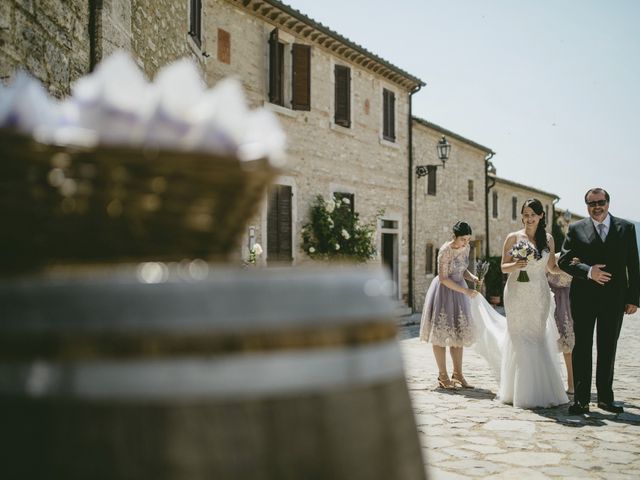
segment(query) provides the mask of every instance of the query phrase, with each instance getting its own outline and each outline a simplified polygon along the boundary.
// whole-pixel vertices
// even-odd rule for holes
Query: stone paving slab
[[[471,389],[444,390],[436,388],[437,369],[430,345],[418,342],[418,325],[400,325],[399,336],[405,364],[405,370],[425,459],[430,479],[556,479],[640,479],[640,311],[632,316],[626,316],[618,345],[614,390],[617,401],[625,407],[625,414],[616,415],[600,410],[592,402],[590,415],[582,417],[568,415],[567,406],[532,410],[517,409],[494,400],[498,385],[485,361],[471,348],[464,351],[465,377],[477,388]],[[594,383],[592,401],[596,400]]]

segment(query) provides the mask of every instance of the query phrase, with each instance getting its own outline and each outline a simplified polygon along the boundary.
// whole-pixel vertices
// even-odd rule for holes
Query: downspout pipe
[[[102,18],[103,0],[89,0],[89,22],[88,26],[89,42],[89,72],[93,71],[102,58]]]
[[[489,171],[490,161],[496,153],[491,150],[485,158],[485,230],[486,234],[485,251],[485,258],[490,258],[490,240],[489,217],[489,193],[491,189],[495,186],[495,178],[489,178]]]
[[[414,247],[414,194],[413,190],[414,178],[413,143],[413,127],[412,104],[412,97],[421,90],[422,85],[417,85],[417,87],[410,91],[409,98],[408,129],[408,162],[409,166],[408,173],[408,239],[409,259],[408,266],[409,270],[408,275],[408,304],[412,312],[415,312],[414,305],[414,264],[415,260]]]
[[[553,237],[553,228],[556,222],[556,204],[560,201],[560,197],[555,197],[552,203],[551,221],[550,222],[548,218],[547,220],[546,218],[548,227],[552,230],[550,232]],[[557,251],[558,247],[556,244],[556,249]]]

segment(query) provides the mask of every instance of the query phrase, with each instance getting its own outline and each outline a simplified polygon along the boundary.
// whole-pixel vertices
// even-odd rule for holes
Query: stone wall
[[[53,95],[61,97],[69,93],[71,83],[89,71],[89,2],[77,0],[64,1],[60,0],[1,0],[0,5],[0,77],[6,82],[18,68],[24,69],[43,82]]]
[[[375,221],[377,210],[385,209],[385,218],[398,219],[400,297],[406,301],[408,293],[408,150],[408,92],[358,66],[341,59],[328,50],[308,42],[293,32],[280,28],[280,39],[286,43],[305,43],[311,45],[311,111],[297,111],[268,103],[268,37],[274,25],[224,1],[209,0],[206,4],[203,31],[203,48],[212,55],[205,62],[205,76],[210,84],[228,75],[235,75],[242,79],[250,103],[253,107],[266,106],[276,112],[288,136],[288,165],[279,182],[293,186],[293,249],[294,265],[308,264],[313,261],[300,249],[302,225],[308,220],[309,207],[318,194],[328,197],[335,191],[355,193],[355,208],[365,223]],[[333,125],[333,110],[334,94],[333,71],[335,63],[351,67],[352,117],[351,129]],[[382,88],[392,89],[396,94],[396,143],[382,141]],[[228,64],[216,58],[219,28],[230,34],[230,60]],[[260,214],[250,222],[256,229],[256,240],[266,249],[266,198]],[[379,258],[371,263],[380,263]]]
[[[183,57],[189,57],[202,67],[205,58],[200,50],[188,36],[189,22],[189,1],[159,0],[130,0],[131,49],[137,61],[149,78],[153,77],[161,67]]]
[[[470,261],[484,256],[485,226],[485,198],[484,194],[485,182],[485,157],[488,152],[460,139],[418,122],[414,121],[413,137],[414,143],[414,160],[416,165],[442,165],[437,156],[436,145],[444,134],[451,145],[450,156],[444,167],[436,168],[436,195],[427,194],[428,176],[415,179],[414,187],[415,195],[415,283],[414,310],[421,310],[427,289],[435,276],[436,251],[445,242],[452,238],[452,226],[459,220],[467,221],[471,226],[473,233],[472,238],[474,249]],[[434,269],[431,273],[427,273],[427,245],[432,245],[432,257]],[[469,200],[469,181],[473,181],[473,199]]]
[[[553,202],[556,197],[554,194],[545,192],[523,185],[500,178],[496,178],[496,183],[489,193],[489,215],[490,251],[492,256],[498,256],[502,255],[502,249],[506,236],[511,232],[519,230],[523,228],[520,211],[525,201],[530,198],[537,198],[542,202],[543,206],[548,212],[547,231],[551,234],[551,221],[553,209]],[[498,214],[497,218],[493,218],[493,194],[494,190],[498,195]],[[516,198],[516,206],[515,219],[513,215],[512,198]]]

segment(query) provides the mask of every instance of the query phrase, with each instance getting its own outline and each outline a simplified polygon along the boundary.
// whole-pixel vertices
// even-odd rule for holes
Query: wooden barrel
[[[3,479],[209,479],[224,480],[293,479],[406,480],[426,478],[404,373],[387,289],[389,280],[382,272],[350,270],[309,271],[288,269],[207,271],[203,265],[171,266],[145,263],[137,272],[126,270],[101,275],[60,274],[0,282],[0,452]]]

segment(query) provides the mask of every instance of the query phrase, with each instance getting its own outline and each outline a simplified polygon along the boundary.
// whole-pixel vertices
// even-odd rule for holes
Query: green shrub
[[[312,259],[331,260],[349,260],[363,262],[376,257],[374,237],[376,227],[375,223],[365,225],[361,225],[359,221],[359,214],[352,210],[349,198],[334,198],[328,201],[319,195],[310,210],[310,221],[302,227],[302,248]]]

